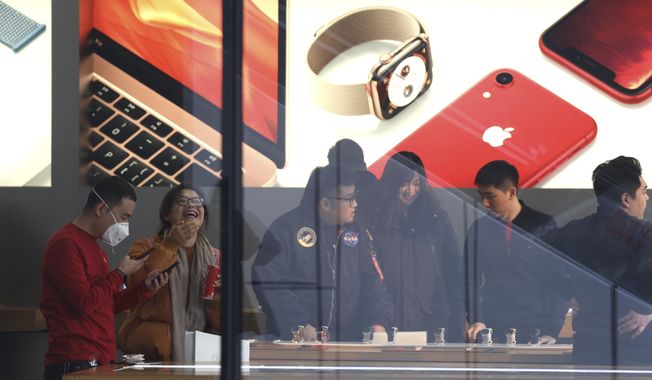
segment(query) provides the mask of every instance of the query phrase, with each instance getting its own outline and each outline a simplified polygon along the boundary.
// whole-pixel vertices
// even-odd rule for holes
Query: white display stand
[[[205,333],[200,331],[188,332],[185,333],[185,357],[186,361],[205,362],[220,362],[221,358],[221,336],[213,334]],[[250,340],[242,340],[241,345],[241,361],[246,364],[250,359]]]

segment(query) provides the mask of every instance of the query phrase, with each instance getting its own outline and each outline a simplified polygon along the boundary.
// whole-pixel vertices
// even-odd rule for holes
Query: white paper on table
[[[221,359],[221,336],[197,331],[192,332],[186,331],[185,334],[185,359],[197,362],[214,362],[219,363]],[[244,363],[250,361],[250,340],[241,340],[241,361]]]
[[[397,336],[395,340],[395,344],[404,345],[415,345],[419,346],[427,344],[427,331],[403,331],[397,333]]]

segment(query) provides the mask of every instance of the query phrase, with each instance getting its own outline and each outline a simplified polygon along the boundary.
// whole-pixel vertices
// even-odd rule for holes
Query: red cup
[[[202,294],[202,298],[209,300],[215,299],[215,289],[218,285],[218,280],[220,279],[220,275],[221,271],[219,266],[215,265],[209,265],[208,268],[204,286]]]

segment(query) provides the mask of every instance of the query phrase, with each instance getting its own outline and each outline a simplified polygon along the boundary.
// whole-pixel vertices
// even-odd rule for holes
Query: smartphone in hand
[[[179,259],[172,264],[172,265],[165,269],[160,272],[162,273],[170,273],[175,267],[179,265]]]
[[[652,95],[652,0],[587,0],[581,3],[544,32],[540,38],[539,45],[543,53],[613,97],[625,103],[638,103]]]
[[[493,160],[505,160],[516,166],[520,175],[520,187],[532,187],[594,139],[597,133],[596,123],[591,117],[514,69],[502,69],[492,72],[390,150],[368,168],[380,178],[388,157],[400,151],[411,151],[419,155],[423,161],[431,185],[439,187],[472,188],[476,173],[485,164]]]

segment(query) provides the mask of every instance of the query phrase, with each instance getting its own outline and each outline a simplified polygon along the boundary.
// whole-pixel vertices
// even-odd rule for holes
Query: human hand
[[[169,280],[169,274],[166,272],[157,271],[153,271],[148,273],[146,277],[145,283],[148,290],[152,291],[152,292],[157,290],[161,287],[167,284]]]
[[[624,334],[632,332],[631,338],[633,339],[637,337],[642,334],[645,329],[652,319],[652,314],[648,315],[644,315],[630,310],[628,314],[618,320],[618,334]]]
[[[371,326],[371,330],[375,333],[380,332],[386,332],[386,329],[381,325],[376,324]]]
[[[467,342],[471,342],[471,343],[475,342],[476,337],[479,332],[487,328],[485,324],[481,322],[476,322],[470,326],[466,333],[466,338]]]
[[[317,333],[316,328],[309,324],[307,324],[304,328],[303,333],[303,337],[305,341],[315,341],[317,338]]]
[[[209,323],[210,330],[214,333],[219,334],[221,330],[221,301],[219,293],[216,293],[213,299],[204,301],[205,307],[206,317]]]
[[[538,343],[542,345],[551,345],[556,343],[556,339],[551,336],[545,335],[539,337],[539,341]]]
[[[132,259],[129,255],[125,255],[118,266],[118,269],[125,273],[127,275],[131,275],[142,267],[147,259],[148,255],[145,255],[138,259]]]
[[[178,242],[183,245],[187,241],[191,240],[195,238],[200,227],[200,224],[194,221],[184,220],[179,221],[170,227],[168,234]]]

